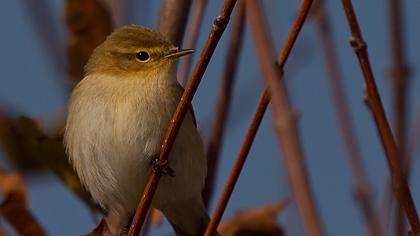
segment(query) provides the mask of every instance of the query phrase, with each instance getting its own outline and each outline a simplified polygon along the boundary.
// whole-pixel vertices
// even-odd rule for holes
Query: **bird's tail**
[[[175,231],[177,236],[199,236],[203,235],[208,224],[210,219],[205,208],[203,203],[201,199],[200,200],[188,201],[181,203],[176,204],[176,207],[172,206],[170,210],[163,212],[168,219]],[[218,232],[214,236],[219,236]]]

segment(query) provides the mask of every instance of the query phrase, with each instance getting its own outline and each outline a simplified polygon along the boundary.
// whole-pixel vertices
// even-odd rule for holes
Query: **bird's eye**
[[[138,60],[142,62],[147,62],[150,58],[150,57],[148,53],[144,51],[141,51],[137,53],[136,54],[137,61]]]

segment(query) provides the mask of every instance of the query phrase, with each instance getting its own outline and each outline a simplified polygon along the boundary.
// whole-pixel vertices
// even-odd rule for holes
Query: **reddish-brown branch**
[[[20,235],[25,235],[42,236],[47,235],[45,231],[30,211],[28,206],[27,195],[27,191],[25,183],[23,178],[20,174],[16,172],[8,173],[0,169],[0,191],[3,196],[3,200],[0,204],[0,213],[16,231]]]
[[[211,32],[193,72],[190,80],[172,118],[166,133],[161,147],[159,159],[163,162],[166,162],[170,151],[174,143],[178,131],[192,100],[213,53],[229,21],[231,14],[236,3],[236,0],[225,0],[220,13],[213,23]],[[159,180],[162,174],[160,171],[153,171],[149,176],[145,189],[141,196],[140,201],[131,225],[128,236],[134,236],[138,235],[144,222]]]
[[[84,67],[88,60],[92,52],[98,45],[102,43],[113,29],[112,17],[106,5],[101,0],[67,0],[65,3],[65,22],[68,30],[67,45],[68,66],[66,66],[71,80],[78,81],[82,79],[84,74]]]
[[[404,42],[403,26],[401,14],[401,2],[398,0],[389,0],[390,26],[391,50],[392,65],[390,67],[390,74],[393,86],[393,111],[395,135],[401,163],[402,163],[406,156],[406,134],[407,126],[406,128],[407,116],[407,102],[408,92],[407,88],[408,74],[408,68],[405,57]],[[404,228],[404,220],[402,208],[399,204],[396,204],[395,217],[395,235],[400,236],[405,235]]]
[[[256,113],[254,115],[241,148],[223,192],[215,211],[206,231],[205,235],[212,235],[215,231],[223,215],[225,209],[229,200],[244,164],[254,139],[257,131],[269,102],[270,101],[268,89],[266,89],[263,94],[258,104]],[[281,61],[277,61],[277,65],[281,65],[281,70],[286,61],[299,32],[299,30],[303,24],[305,17],[301,17],[301,14],[307,14],[310,6],[303,4],[301,7],[299,16],[296,21],[293,27],[286,43],[279,55]]]
[[[203,199],[206,206],[208,207],[212,196],[217,169],[219,161],[220,151],[224,134],[226,121],[227,121],[231,101],[233,86],[239,60],[241,47],[243,39],[245,11],[245,7],[242,1],[238,5],[236,15],[232,25],[231,37],[227,51],[227,58],[224,70],[223,79],[218,98],[214,121],[209,143],[207,149],[207,153],[208,167],[205,187],[203,191]]]
[[[404,170],[408,181],[410,180],[411,170],[416,153],[419,149],[418,147],[418,143],[420,139],[420,108],[418,108],[414,119],[414,123],[411,129],[410,139],[409,140],[407,150],[406,158],[404,158]],[[383,217],[382,218],[385,223],[382,224],[386,226],[391,224],[389,224],[391,215],[393,203],[392,186],[391,182],[389,182],[388,186],[385,190],[384,198],[381,205],[382,213]],[[395,229],[396,233],[400,232]]]
[[[260,5],[260,1],[251,0],[247,0],[247,14],[253,34],[252,35],[254,39],[261,68],[264,78],[272,98],[273,119],[275,129],[287,169],[292,189],[303,220],[306,231],[309,235],[314,235],[319,236],[324,234],[320,219],[313,200],[312,193],[309,183],[298,131],[296,114],[292,109],[284,83],[281,79],[282,75],[282,69],[309,11],[313,0],[303,0],[300,6],[297,17],[294,23],[283,48],[279,55],[278,60],[279,67],[272,62],[274,49],[266,22],[265,16]]]
[[[262,120],[270,99],[269,95],[268,90],[265,90],[264,93],[260,99],[255,113],[253,117],[242,145],[231,172],[227,181],[225,185],[224,190],[209,224],[204,235],[206,236],[210,236],[214,235],[222,217],[225,209],[230,198],[237,181],[241,172],[254,139],[259,127]]]
[[[410,176],[412,165],[414,161],[414,159],[416,155],[416,151],[420,150],[419,144],[420,138],[420,106],[417,110],[414,120],[414,123],[412,127],[412,132],[410,135],[410,139],[408,145],[409,143],[407,150],[407,157],[405,160],[405,170],[407,174],[407,178],[411,177]]]
[[[386,153],[391,174],[393,190],[399,202],[404,208],[411,226],[414,235],[420,235],[420,223],[415,205],[406,179],[402,169],[402,166],[398,157],[398,153],[397,146],[392,135],[392,133],[384,111],[380,97],[378,92],[369,60],[366,44],[364,41],[350,0],[342,0],[342,2],[352,34],[352,37],[350,42],[358,58],[365,80],[367,91],[367,99],[368,105],[372,112],[381,138],[382,143]]]
[[[197,42],[202,22],[203,17],[207,4],[208,0],[196,0],[194,4],[194,8],[192,14],[191,21],[190,19],[191,25],[187,36],[187,40],[185,48],[192,49],[196,47]],[[179,73],[179,80],[182,85],[186,85],[188,77],[191,69],[193,57],[192,56],[184,58],[183,66],[181,69]]]
[[[376,216],[374,207],[372,204],[371,189],[363,163],[359,145],[358,145],[352,122],[351,116],[346,99],[344,87],[342,83],[343,80],[338,66],[337,55],[330,27],[329,19],[324,6],[325,2],[321,0],[318,0],[314,13],[316,18],[317,28],[324,54],[325,62],[327,69],[330,88],[342,134],[346,147],[348,160],[354,183],[356,196],[362,212],[365,218],[368,229],[371,236],[380,235],[380,226],[378,217]]]
[[[404,36],[402,19],[401,14],[401,2],[398,0],[389,0],[389,8],[391,19],[390,29],[391,47],[391,52],[392,64],[390,67],[390,74],[393,84],[394,105],[393,103],[394,111],[394,124],[395,128],[397,145],[401,152],[401,157],[405,157],[406,141],[406,133],[407,99],[407,83],[409,72],[405,56],[404,43]]]
[[[191,4],[191,0],[165,0],[162,4],[157,30],[161,33],[167,38],[175,45],[181,45],[188,18],[190,6]]]

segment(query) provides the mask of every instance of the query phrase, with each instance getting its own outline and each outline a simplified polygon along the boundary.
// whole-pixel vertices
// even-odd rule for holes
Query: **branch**
[[[364,41],[350,0],[342,0],[343,5],[352,34],[350,42],[358,58],[364,77],[367,89],[367,101],[375,120],[388,161],[391,173],[393,190],[400,204],[404,207],[414,235],[420,235],[420,223],[414,202],[398,156],[398,150],[385,114],[379,94],[377,90],[372,70],[370,64],[366,44]]]
[[[194,5],[194,9],[192,13],[191,21],[191,25],[187,36],[187,40],[185,48],[192,49],[196,47],[197,42],[200,30],[202,23],[203,16],[207,5],[208,0],[196,0]],[[192,64],[193,57],[192,56],[184,58],[184,62],[183,67],[182,67],[178,77],[181,84],[184,85],[187,83],[188,76],[189,76]]]
[[[245,7],[241,0],[238,4],[236,15],[232,27],[231,36],[227,51],[227,57],[221,86],[218,99],[213,126],[207,150],[207,175],[203,194],[204,204],[208,207],[209,203],[211,199],[214,187],[214,183],[218,167],[219,160],[223,137],[225,132],[225,128],[229,112],[232,94],[233,86],[238,64],[243,37],[245,18]]]
[[[87,62],[93,50],[101,43],[105,40],[106,36],[108,36],[113,28],[111,16],[108,10],[101,0],[69,0],[65,2],[65,21],[69,32],[67,41],[68,67],[69,73],[73,81],[78,81],[83,78],[84,70],[84,66]]]
[[[297,17],[290,32],[283,48],[279,55],[277,67],[272,61],[274,49],[264,14],[258,1],[251,0],[247,0],[247,14],[251,28],[253,33],[254,41],[257,51],[263,76],[272,98],[272,105],[274,126],[283,155],[294,195],[302,217],[306,231],[310,235],[324,235],[319,216],[312,197],[312,192],[308,180],[296,119],[296,114],[292,109],[291,104],[288,97],[286,88],[281,80],[283,67],[291,51],[293,45],[309,11],[313,0],[303,0],[300,6]]]
[[[164,0],[161,7],[157,30],[161,33],[175,45],[181,45],[188,18],[190,6],[191,4],[191,0]]]
[[[406,141],[406,132],[407,100],[408,94],[407,85],[409,73],[409,69],[406,61],[404,47],[404,36],[402,19],[401,14],[401,2],[398,0],[389,0],[389,8],[391,19],[390,29],[392,64],[390,67],[390,74],[393,84],[394,106],[394,124],[396,132],[396,139],[397,145],[401,152],[401,157],[405,157]]]
[[[243,166],[265,111],[270,99],[268,90],[266,89],[258,104],[257,110],[248,129],[246,137],[237,158],[214,214],[210,222],[205,235],[210,235],[215,232],[216,228],[219,223],[232,192]],[[271,58],[270,41],[264,20],[262,10],[257,2],[250,0],[247,3],[247,14],[249,14],[251,26],[254,33],[256,43],[259,55],[264,62],[265,69],[269,68],[270,75],[265,75],[265,77],[270,76],[279,77],[273,79],[277,80],[281,77],[277,68],[272,67],[273,63],[270,62]],[[309,226],[307,231],[316,235],[322,235],[322,230],[313,206],[310,199],[310,193],[307,181],[302,179],[305,170],[302,162],[292,164],[297,166],[296,174],[292,176],[294,181],[298,178],[297,185],[292,185],[298,189],[295,193],[298,197],[298,203],[304,203],[304,218]],[[298,16],[284,45],[279,55],[277,63],[281,71],[284,66],[293,45],[302,26],[311,5],[311,1],[305,1],[300,7]],[[282,148],[290,150],[290,146],[286,145]],[[287,163],[291,164],[291,159],[286,159]],[[291,166],[289,164],[290,172],[292,172]],[[303,193],[303,194],[296,194],[296,192]],[[262,57],[262,55],[267,56],[269,57]]]
[[[244,165],[251,147],[268,105],[270,98],[267,89],[264,93],[260,99],[255,113],[250,124],[246,135],[243,143],[240,150],[225,186],[221,197],[220,198],[209,224],[204,235],[206,236],[210,236],[214,235],[223,215],[228,202],[232,194],[234,188]]]
[[[407,174],[407,178],[409,178],[410,177],[411,169],[413,165],[416,154],[420,149],[420,120],[420,106],[417,110],[414,120],[414,123],[411,130],[412,130],[407,151],[407,157],[405,160],[405,169]]]
[[[330,91],[332,95],[335,108],[343,137],[346,145],[348,161],[349,162],[354,184],[355,192],[361,211],[364,215],[370,235],[373,236],[381,235],[379,220],[375,213],[375,208],[372,204],[372,195],[370,189],[371,189],[366,172],[363,166],[363,161],[359,146],[356,137],[351,116],[346,99],[344,87],[342,83],[343,79],[338,66],[338,59],[330,27],[328,16],[325,7],[325,1],[318,0],[315,8],[313,12],[317,23],[317,28],[324,54],[325,62],[329,76],[328,76],[330,87]]]
[[[407,100],[408,96],[407,83],[408,82],[409,70],[406,62],[404,50],[404,37],[401,13],[401,5],[399,0],[389,0],[389,10],[391,18],[390,23],[391,52],[392,64],[390,67],[390,74],[393,85],[393,105],[394,127],[396,134],[396,141],[399,153],[400,161],[402,163],[406,156],[406,133],[407,129],[406,125],[407,119]],[[404,228],[404,220],[402,206],[397,204],[395,212],[395,235],[400,236],[405,235]]]
[[[167,163],[167,159],[170,151],[174,143],[176,136],[198,86],[216,47],[229,21],[230,16],[237,0],[225,0],[219,15],[213,23],[211,32],[193,72],[187,87],[184,92],[170,123],[166,133],[161,147],[159,159],[164,163]],[[162,174],[161,171],[152,171],[149,177],[142,195],[128,234],[130,236],[136,236],[140,231],[145,219],[160,178]]]
[[[0,189],[3,195],[3,201],[0,205],[0,212],[4,217],[16,231],[20,235],[44,236],[46,233],[42,227],[37,221],[28,208],[27,195],[27,191],[25,183],[23,178],[20,174],[16,173],[7,173],[1,170],[0,171]]]

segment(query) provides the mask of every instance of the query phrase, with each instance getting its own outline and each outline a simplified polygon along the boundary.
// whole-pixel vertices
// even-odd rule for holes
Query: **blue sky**
[[[350,172],[327,81],[324,60],[314,22],[309,21],[304,27],[286,66],[286,81],[294,107],[300,114],[299,124],[305,157],[316,202],[328,235],[361,235],[365,232],[361,215],[355,204]],[[0,69],[0,105],[9,107],[21,114],[29,115],[41,119],[46,126],[56,117],[65,111],[68,94],[61,86],[46,54],[21,1],[1,1],[0,6],[0,26],[2,33],[0,40]],[[356,58],[348,43],[350,34],[340,1],[329,0],[327,6],[337,48],[339,62],[358,140],[361,147],[365,166],[374,189],[375,205],[379,211],[388,176],[388,169],[383,150],[370,112],[363,103],[363,78]],[[257,136],[242,174],[226,212],[225,216],[230,216],[238,209],[258,206],[285,198],[291,194],[275,134],[273,134],[270,111],[265,117]],[[92,228],[95,223],[86,208],[51,173],[35,177],[28,176],[30,203],[33,212],[51,235],[80,235]],[[229,120],[215,196],[219,196],[241,143],[263,87],[257,60],[250,33],[247,28],[235,86],[232,112]],[[391,62],[390,57],[389,21],[387,4],[380,0],[353,2],[368,48],[374,74],[388,117],[391,117],[391,82],[388,75],[388,68]],[[228,27],[204,76],[193,102],[200,129],[206,140],[211,127],[214,106],[223,68],[230,27]],[[406,38],[405,44],[407,59],[412,69],[409,91],[409,128],[412,124],[415,110],[420,106],[420,77],[418,71],[420,60],[420,35],[417,10],[420,3],[413,1],[405,1],[403,10]],[[298,1],[266,1],[265,6],[276,47],[280,48],[295,17]],[[123,22],[140,24],[155,28],[158,16],[160,1],[148,1],[148,9],[142,7],[145,1],[126,0],[131,4],[127,11],[127,16]],[[198,57],[209,32],[212,21],[219,11],[222,1],[209,1],[194,59]],[[303,235],[299,217],[292,203],[280,216],[279,221],[291,235]],[[417,160],[414,164],[411,186],[415,202],[420,206],[420,164]],[[54,24],[64,29],[63,1],[49,0],[55,19]],[[167,225],[160,229],[152,231],[152,235],[168,235],[171,231]],[[66,36],[65,30],[61,30],[54,40],[63,40]],[[3,157],[0,163],[5,165]]]

